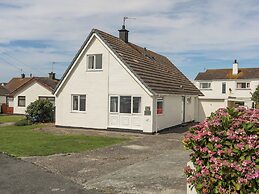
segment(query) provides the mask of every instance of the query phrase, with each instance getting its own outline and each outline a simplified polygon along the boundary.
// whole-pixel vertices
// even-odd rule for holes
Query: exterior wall
[[[156,126],[158,131],[163,129],[177,125],[183,123],[183,108],[182,96],[180,95],[171,95],[167,96],[163,96],[163,114],[155,116],[154,117],[154,131],[156,131]],[[184,122],[187,122],[195,120],[195,107],[197,104],[195,101],[195,96],[184,96],[186,97],[185,104],[185,120]],[[190,98],[192,99],[188,102],[187,103],[187,98],[191,97]],[[156,103],[156,99],[153,101]],[[155,103],[154,107],[156,107]]]
[[[203,82],[211,82],[211,89],[200,89],[205,96],[205,98],[215,98],[215,97],[219,99],[227,99],[230,95],[231,97],[244,98],[251,98],[251,92],[254,92],[256,88],[259,84],[259,79],[255,80],[222,80],[202,81],[195,81],[195,83],[196,87],[200,88],[200,83]],[[236,88],[237,82],[250,82],[250,89],[238,89]],[[222,94],[222,83],[225,82],[226,84],[226,94]],[[230,94],[229,89],[231,89],[232,90]]]
[[[29,85],[18,93],[15,94],[13,102],[14,112],[14,114],[25,114],[26,107],[32,102],[33,102],[36,100],[38,100],[39,96],[47,96],[54,97],[54,96],[51,91],[50,91],[41,85],[36,82],[33,82],[33,83]],[[25,96],[26,98],[25,103],[25,107],[18,107],[18,96]],[[10,104],[9,106],[11,106]]]
[[[198,80],[193,83],[197,86],[196,87],[200,88],[200,83],[205,82],[210,82],[211,84],[211,89],[200,89],[204,96],[199,97],[199,114],[198,112],[199,117],[198,120],[201,121],[208,117],[211,113],[215,111],[219,108],[227,107],[228,103],[228,101],[244,102],[244,105],[252,109],[251,93],[253,93],[256,89],[259,84],[259,79],[255,79],[253,80],[208,80],[210,81],[202,80]],[[248,89],[237,89],[237,82],[249,82],[250,84],[250,88]],[[225,82],[226,84],[226,93],[222,95],[222,83]]]
[[[107,129],[109,125],[109,95],[134,95],[142,97],[141,110],[141,129],[145,132],[152,132],[152,115],[148,116],[144,116],[144,109],[146,105],[152,107],[152,99],[119,63],[102,43],[99,39],[93,38],[91,42],[83,53],[72,71],[68,76],[66,80],[56,95],[56,125],[75,127],[94,128]],[[86,94],[86,112],[72,112],[71,94]],[[96,71],[87,71],[87,54],[102,54],[102,70]]]
[[[0,96],[0,113],[2,113],[2,106],[1,108],[2,104],[6,103],[6,96]]]

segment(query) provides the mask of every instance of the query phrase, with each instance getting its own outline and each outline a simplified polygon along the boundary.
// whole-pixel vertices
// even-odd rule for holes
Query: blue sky
[[[8,81],[12,77],[20,75],[22,69],[27,75],[31,73],[36,76],[45,76],[51,71],[52,61],[56,62],[54,70],[60,78],[75,54],[93,27],[117,36],[122,23],[123,16],[135,17],[136,19],[127,21],[127,29],[130,30],[129,38],[132,42],[167,56],[189,79],[194,79],[198,72],[211,68],[231,68],[234,59],[238,59],[240,67],[259,67],[259,0],[219,0],[215,1],[197,0],[128,0],[124,1],[118,0],[44,0],[18,0],[0,0],[0,82]]]

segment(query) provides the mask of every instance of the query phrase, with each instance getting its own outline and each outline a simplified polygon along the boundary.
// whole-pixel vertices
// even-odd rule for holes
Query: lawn
[[[11,155],[18,156],[41,156],[54,154],[61,153],[68,153],[79,152],[98,148],[115,144],[120,143],[127,140],[126,138],[121,138],[98,136],[70,135],[58,135],[52,134],[45,132],[41,132],[33,129],[41,125],[32,125],[30,126],[10,126],[0,127],[0,152],[5,152]]]
[[[0,116],[0,123],[12,122],[16,122],[20,120],[24,119],[24,116],[14,115],[3,115],[5,116],[1,115]]]

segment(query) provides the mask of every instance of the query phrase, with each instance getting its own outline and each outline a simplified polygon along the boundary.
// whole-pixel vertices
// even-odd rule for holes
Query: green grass
[[[70,135],[57,135],[49,133],[33,130],[33,128],[40,127],[40,125],[32,125],[30,126],[12,126],[0,127],[0,152],[4,152],[14,156],[39,156],[55,154],[60,153],[68,153],[79,152],[87,150],[90,150],[122,142],[128,139],[124,138],[119,138],[99,136]]]
[[[1,114],[0,119],[0,123],[12,122],[16,122],[25,118],[24,116],[12,115],[8,115],[2,116]]]

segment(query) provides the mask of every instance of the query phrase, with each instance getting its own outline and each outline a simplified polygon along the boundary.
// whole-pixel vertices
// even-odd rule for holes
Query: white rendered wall
[[[15,94],[13,102],[14,112],[14,114],[25,114],[26,107],[32,102],[39,99],[39,96],[45,96],[54,97],[54,96],[51,91],[47,89],[41,85],[36,82],[33,82],[33,83],[27,86],[17,93]],[[18,107],[18,96],[25,96],[25,107]]]
[[[182,96],[178,95],[169,95],[163,97],[163,103],[164,101],[163,110],[163,114],[155,116],[154,117],[154,128],[158,127],[157,128],[157,130],[161,130],[170,127],[181,124],[182,122],[183,117],[182,102]],[[195,120],[195,96],[190,96],[186,96],[186,98],[191,97],[191,102],[189,103],[185,102],[185,122],[187,122]],[[156,124],[157,121],[157,125]]]
[[[68,77],[58,93],[56,99],[56,125],[76,127],[106,129],[109,125],[109,95],[132,95],[141,96],[142,100],[142,110],[141,114],[142,130],[145,132],[152,132],[152,117],[143,115],[145,105],[146,106],[152,106],[152,99],[119,63],[98,38],[94,38],[91,43],[86,49],[79,60],[72,72]],[[71,94],[86,94],[86,112],[78,112],[76,113],[71,111]],[[103,70],[99,71],[87,71],[87,54],[102,54],[102,62]]]

